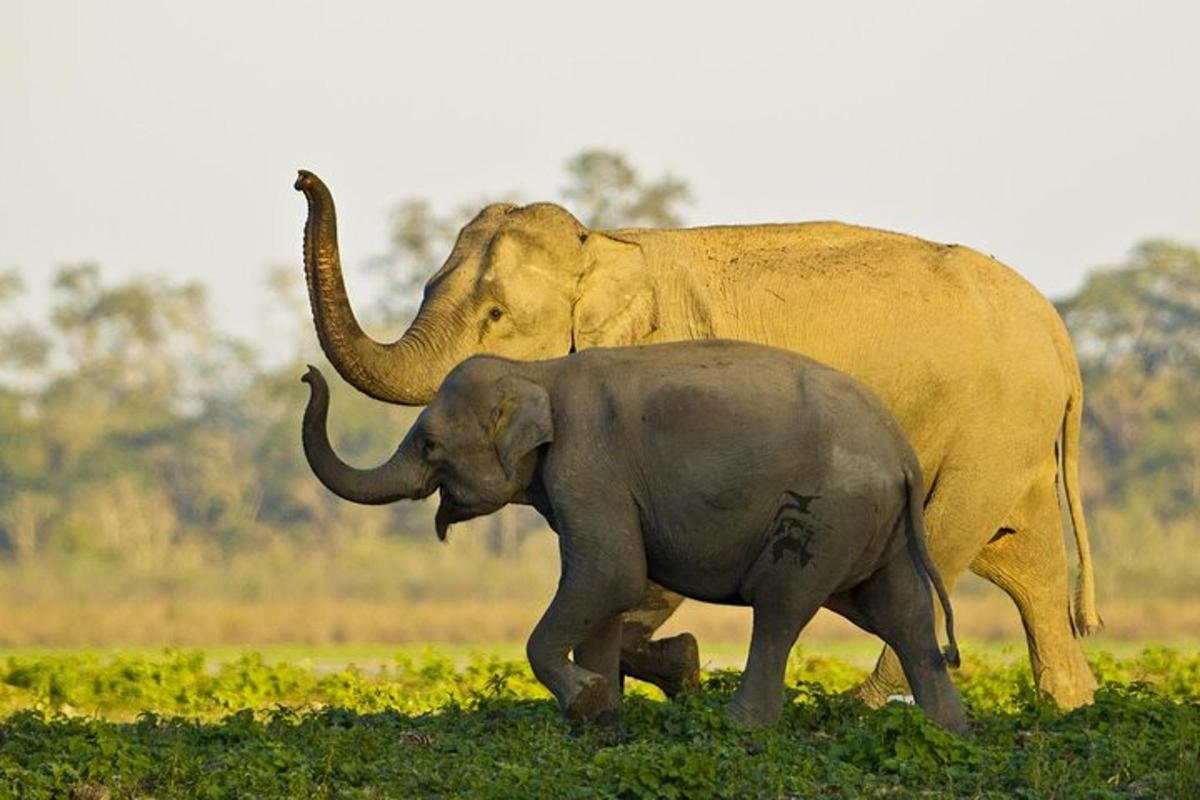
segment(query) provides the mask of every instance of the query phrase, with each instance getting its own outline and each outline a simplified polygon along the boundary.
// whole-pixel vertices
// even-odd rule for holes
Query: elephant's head
[[[546,202],[522,207],[505,204],[489,205],[462,229],[446,262],[427,282],[419,312],[404,336],[389,344],[377,342],[362,332],[348,301],[341,273],[333,199],[327,187],[313,173],[301,171],[295,185],[309,202],[304,251],[308,289],[318,337],[329,360],[347,381],[373,398],[413,406],[428,402],[453,366],[473,354],[488,353],[524,360],[557,357],[588,346],[636,344],[657,327],[656,299],[639,245],[608,234],[589,231],[563,208]]]
[[[478,357],[465,362],[452,372],[429,405],[423,410],[395,452],[386,462],[372,469],[351,468],[334,453],[327,434],[329,389],[320,371],[311,366],[302,379],[311,389],[302,424],[303,447],[311,468],[324,485],[340,497],[358,503],[378,505],[404,499],[421,499],[439,490],[441,499],[435,522],[438,538],[445,539],[448,525],[493,512],[525,495],[536,472],[539,449],[554,439],[549,395],[537,381],[513,374],[508,360]]]

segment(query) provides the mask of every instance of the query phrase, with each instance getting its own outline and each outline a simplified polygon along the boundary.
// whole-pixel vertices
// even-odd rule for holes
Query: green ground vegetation
[[[1123,658],[1094,652],[1091,662],[1103,684],[1093,705],[1064,714],[1035,694],[1025,665],[969,654],[957,678],[975,728],[969,738],[958,738],[929,723],[915,707],[895,701],[873,712],[841,693],[866,674],[861,667],[796,651],[789,669],[787,710],[779,726],[752,733],[729,727],[720,714],[739,677],[735,669],[708,672],[701,691],[669,702],[642,684],[630,683],[622,708],[623,732],[569,726],[523,662],[482,654],[397,653],[388,658],[371,648],[371,668],[327,665],[349,654],[345,650],[314,654],[328,666],[269,659],[255,652],[225,653],[214,659],[199,651],[12,654],[0,666],[0,798],[307,797],[407,798],[426,797],[539,798],[1026,797],[1030,798],[1193,797],[1200,795],[1200,657],[1153,646]]]

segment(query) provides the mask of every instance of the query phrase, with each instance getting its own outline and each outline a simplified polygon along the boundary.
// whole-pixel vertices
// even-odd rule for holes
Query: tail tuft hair
[[[961,667],[961,661],[959,652],[956,643],[950,643],[943,649],[943,657],[948,667],[955,669]]]

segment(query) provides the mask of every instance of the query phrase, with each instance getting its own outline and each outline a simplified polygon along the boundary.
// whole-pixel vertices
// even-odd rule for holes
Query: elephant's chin
[[[435,528],[438,539],[443,542],[447,540],[449,526],[453,523],[450,510],[443,499],[438,508],[435,517]]]
[[[435,517],[435,528],[439,540],[446,541],[449,527],[453,524],[466,521],[494,513],[504,507],[510,500],[497,501],[479,497],[474,504],[468,504],[450,494],[442,486],[439,490],[439,505]]]
[[[439,492],[439,505],[435,517],[435,529],[439,540],[446,542],[449,528],[452,524],[465,521],[480,516],[480,512],[468,508],[460,504],[442,488]]]

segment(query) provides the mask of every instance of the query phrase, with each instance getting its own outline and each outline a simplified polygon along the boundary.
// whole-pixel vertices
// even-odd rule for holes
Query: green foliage
[[[1195,335],[1200,326],[1200,250],[1166,240],[1147,240],[1133,249],[1126,263],[1092,272],[1076,295],[1061,302],[1058,307],[1070,325],[1084,367],[1091,374],[1119,371],[1132,362],[1140,372],[1152,376],[1165,370],[1173,370],[1200,377],[1200,339]]]
[[[569,160],[565,166],[570,181],[562,193],[571,209],[587,227],[600,229],[622,227],[676,227],[682,224],[682,216],[678,207],[690,202],[691,196],[687,183],[669,175],[652,182],[644,181],[634,166],[619,152],[592,149],[580,152]]]
[[[1094,665],[1105,681],[1092,706],[1062,713],[1014,679],[1016,669],[987,663],[959,679],[974,727],[971,737],[959,738],[930,723],[915,706],[892,702],[875,712],[832,690],[852,668],[795,658],[790,672],[812,678],[792,686],[782,722],[767,731],[746,731],[730,726],[720,714],[738,676],[728,671],[709,676],[701,691],[667,702],[636,691],[622,703],[623,734],[587,727],[573,731],[524,665],[481,656],[462,669],[433,652],[369,673],[351,667],[327,673],[290,664],[268,664],[255,654],[214,666],[200,652],[168,651],[159,656],[101,659],[85,654],[10,659],[0,672],[0,797],[210,797],[737,798],[919,796],[926,797],[1188,797],[1200,791],[1200,658],[1156,648],[1124,662],[1104,655]]]
[[[1097,533],[1094,538],[1100,583],[1114,593],[1151,593],[1189,597],[1195,582],[1195,531],[1200,529],[1200,249],[1154,239],[1136,246],[1125,263],[1092,273],[1076,295],[1059,304],[1076,346],[1085,385],[1083,460],[1085,501]]]
[[[305,394],[296,380],[298,364],[265,370],[247,346],[218,337],[200,286],[140,279],[109,285],[94,265],[66,267],[56,275],[51,340],[58,343],[54,358],[37,358],[25,328],[0,329],[0,361],[20,370],[12,380],[0,383],[0,547],[9,562],[26,568],[35,563],[107,562],[133,574],[170,572],[173,561],[202,553],[211,562],[275,542],[301,539],[333,529],[372,529],[355,521],[367,515],[336,501],[314,484],[298,447],[298,415]],[[380,415],[338,414],[334,434],[340,449],[352,458],[373,457],[395,443],[401,425],[385,436],[380,431]],[[340,386],[335,403],[359,412],[371,404]],[[20,291],[16,282],[0,278],[0,294]],[[392,518],[399,520],[416,509],[398,506]]]

